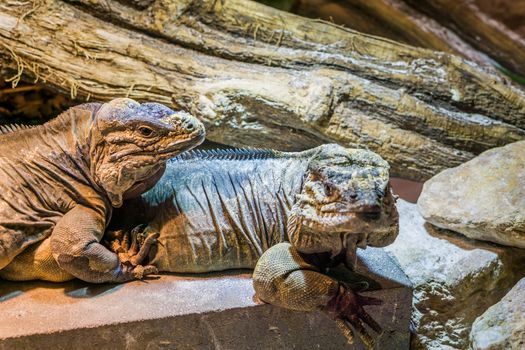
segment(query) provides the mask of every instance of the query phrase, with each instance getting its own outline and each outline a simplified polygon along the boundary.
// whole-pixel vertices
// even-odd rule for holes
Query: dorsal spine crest
[[[25,130],[30,129],[34,126],[19,124],[9,124],[5,125],[0,125],[0,135],[5,134],[6,134],[22,130]]]
[[[190,160],[194,159],[209,160],[256,160],[260,159],[277,158],[280,153],[270,149],[242,148],[225,149],[197,150],[186,152],[174,158],[173,161],[182,160]]]

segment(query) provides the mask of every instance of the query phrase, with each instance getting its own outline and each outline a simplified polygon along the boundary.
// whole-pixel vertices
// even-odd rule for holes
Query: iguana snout
[[[108,195],[114,207],[119,207],[122,203],[123,198],[128,198],[140,195],[155,184],[164,172],[166,160],[175,156],[198,145],[204,140],[205,132],[203,124],[190,114],[183,111],[175,111],[161,104],[155,103],[145,103],[141,104],[131,99],[123,98],[111,101],[102,105],[94,115],[94,127],[91,132],[91,147],[90,151],[91,163],[91,170],[95,179]]]
[[[352,260],[357,247],[376,246],[384,246],[393,242],[398,232],[398,218],[394,199],[389,184],[389,167],[387,162],[373,152],[356,149],[348,149],[335,145],[323,148],[310,162],[304,180],[301,192],[292,208],[288,231],[290,241],[300,252],[308,254],[329,252],[333,257],[344,253]]]

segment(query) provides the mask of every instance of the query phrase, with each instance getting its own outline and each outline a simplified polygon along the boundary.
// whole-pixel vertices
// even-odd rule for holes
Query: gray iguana
[[[164,173],[166,160],[199,144],[204,138],[204,127],[198,120],[185,112],[176,112],[158,103],[140,104],[130,99],[117,99],[105,104],[91,103],[71,108],[53,120],[41,126],[30,128],[4,127],[0,137],[0,278],[15,280],[40,279],[54,281],[63,281],[76,277],[89,282],[121,282],[157,272],[152,266],[141,266],[141,261],[148,253],[149,243],[134,255],[133,264],[125,264],[113,253],[99,243],[112,212],[112,207],[119,207],[126,198],[137,196],[153,186]],[[152,235],[147,242],[154,240]]]
[[[150,252],[149,261],[161,271],[194,273],[242,268],[254,268],[253,281],[257,296],[268,303],[297,310],[323,310],[335,319],[346,335],[350,337],[349,322],[357,329],[365,343],[372,343],[361,322],[364,321],[377,331],[381,328],[363,309],[363,305],[377,304],[377,300],[360,296],[343,284],[323,274],[326,268],[342,262],[352,268],[356,259],[356,247],[383,246],[392,243],[398,232],[398,216],[389,184],[389,166],[381,157],[369,151],[343,148],[337,145],[324,145],[304,152],[288,153],[266,150],[227,150],[193,151],[181,155],[167,163],[167,170],[156,186],[139,198],[129,201],[115,213],[113,226],[125,228],[108,236],[112,249],[126,258],[126,254],[136,254],[141,229],[133,230],[132,239],[122,233],[135,225],[147,223],[149,227],[145,232],[159,232],[158,243]]]

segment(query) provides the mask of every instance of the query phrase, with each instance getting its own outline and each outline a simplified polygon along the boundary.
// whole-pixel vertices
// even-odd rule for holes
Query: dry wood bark
[[[458,57],[411,47],[325,23],[285,13],[245,0],[205,1],[175,0],[135,1],[133,6],[126,5],[124,0],[79,0],[75,1],[43,0],[27,5],[15,0],[6,0],[0,4],[0,58],[4,71],[9,68],[21,74],[45,80],[47,84],[86,98],[105,100],[126,95],[141,100],[154,100],[190,110],[205,122],[210,140],[233,145],[249,145],[291,150],[303,149],[327,142],[337,142],[346,146],[366,147],[381,154],[392,164],[393,174],[414,179],[426,179],[444,168],[459,164],[485,149],[525,138],[525,99],[523,93],[498,76]]]
[[[487,55],[477,50],[451,30],[429,17],[411,7],[403,0],[298,0],[292,10],[296,14],[312,18],[319,18],[337,23],[361,32],[383,37],[415,46],[461,55],[471,60],[487,66],[491,65],[491,60]]]
[[[441,0],[437,1],[403,0],[298,0],[294,8],[295,13],[305,16],[330,20],[362,32],[385,37],[412,45],[457,54],[485,65],[491,65],[495,61],[515,73],[525,75],[525,1],[521,0]]]
[[[450,28],[473,46],[492,57],[503,66],[525,77],[525,38],[524,34],[525,28],[525,2],[521,0],[404,0],[410,5],[432,17],[442,24]]]

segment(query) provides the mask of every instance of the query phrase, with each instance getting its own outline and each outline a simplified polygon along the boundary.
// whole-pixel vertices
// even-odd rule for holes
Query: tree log
[[[296,151],[331,141],[347,146],[368,148],[379,153],[392,164],[392,174],[423,181],[443,169],[464,162],[483,150],[525,138],[525,95],[506,80],[456,56],[411,47],[360,33],[325,22],[307,19],[244,0],[203,1],[187,0],[126,1],[98,0],[36,0],[32,3],[6,0],[0,4],[0,60],[4,72],[14,81],[24,75],[86,99],[104,100],[125,96],[141,100],[152,100],[190,110],[206,124],[209,138],[214,141],[237,146],[261,146]]]
[[[503,66],[520,75],[525,77],[525,38],[524,33],[525,5],[524,1],[508,0],[404,0],[415,8],[431,16],[442,24],[450,28],[473,46],[486,53]]]
[[[319,18],[339,24],[361,32],[387,38],[414,46],[460,55],[483,65],[490,66],[492,61],[487,55],[474,48],[450,29],[442,25],[430,17],[416,10],[401,0],[298,0],[292,10],[296,14],[312,18]]]
[[[495,61],[513,73],[525,75],[525,1],[503,0],[463,0],[459,1],[443,0],[433,1],[417,0],[298,0],[292,11],[297,14],[313,18],[320,18],[344,25],[359,31],[388,38],[415,46],[457,54],[484,65],[493,65]]]

